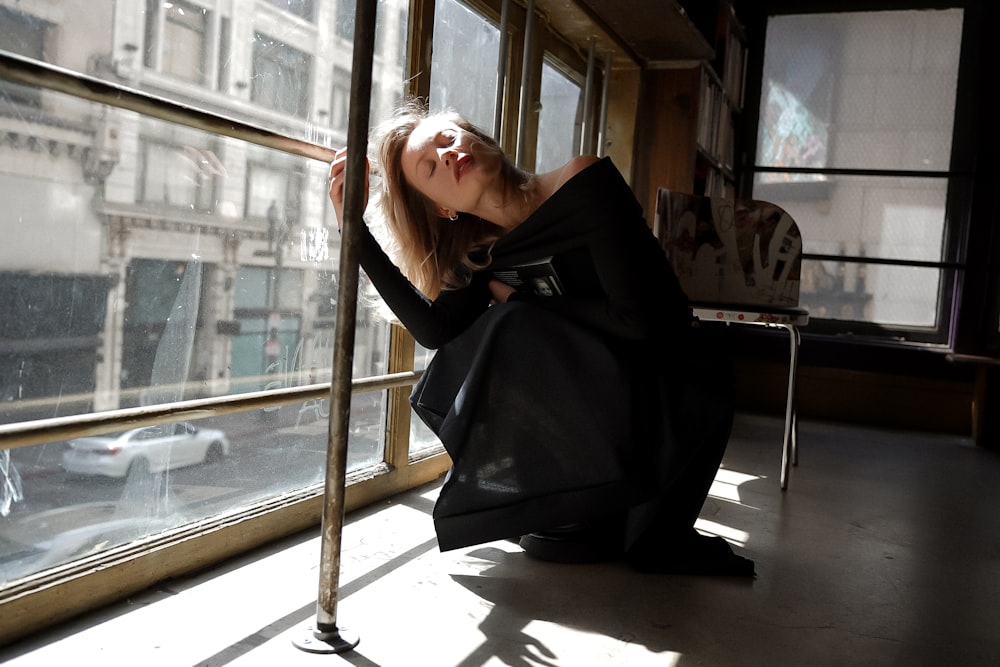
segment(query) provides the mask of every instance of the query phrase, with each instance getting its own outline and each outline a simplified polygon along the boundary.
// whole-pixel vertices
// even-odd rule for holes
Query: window
[[[314,16],[314,0],[265,0],[269,3],[283,10],[307,20],[312,20]]]
[[[0,49],[39,60],[44,60],[44,50],[49,24],[29,14],[6,7],[0,6]],[[35,107],[40,106],[40,96],[36,89],[5,81],[0,79],[0,93],[10,96],[13,101]]]
[[[314,523],[326,458],[328,405],[324,399],[285,403],[282,395],[255,397],[252,409],[230,414],[231,402],[260,389],[293,389],[331,381],[339,247],[326,192],[328,165],[296,151],[298,140],[329,148],[347,126],[355,0],[147,0],[116,2],[59,1],[38,3],[5,1],[0,9],[0,47],[58,67],[31,86],[0,81],[0,116],[7,121],[0,160],[6,243],[0,245],[0,309],[6,316],[0,338],[0,424],[55,418],[90,431],[90,414],[113,414],[119,432],[173,401],[199,400],[197,419],[135,425],[156,436],[109,445],[106,438],[74,437],[10,449],[11,470],[39,472],[15,497],[1,483],[0,615],[12,619],[55,589],[63,599],[37,608],[79,611],[94,590],[146,585],[151,560],[181,571],[203,563],[204,553],[230,554]],[[454,107],[488,130],[494,123],[499,32],[490,19],[457,0],[436,3],[433,62],[407,63],[408,54],[429,55],[431,44],[409,45],[410,1],[380,0],[377,15],[373,120],[416,88],[437,108]],[[348,506],[438,478],[449,466],[435,437],[406,418],[407,387],[359,393],[352,399],[348,454]],[[410,370],[407,346],[389,350],[395,335],[382,309],[364,292],[359,301],[353,379]],[[90,92],[77,97],[58,82],[67,75]],[[548,42],[564,63],[574,47]],[[170,438],[183,438],[163,455],[157,445]],[[414,366],[423,369],[430,354],[418,349]],[[40,573],[53,587],[24,579]],[[135,89],[136,95],[118,95],[118,84]],[[425,17],[431,6],[420,1],[413,6]],[[387,427],[390,405],[402,408]],[[29,5],[37,17],[10,7]]]
[[[324,217],[326,164],[84,101],[53,91],[45,91],[46,113],[61,120],[55,127],[17,113],[10,98],[0,96],[0,116],[20,118],[18,127],[45,141],[4,146],[0,154],[0,190],[4,195],[10,241],[0,249],[0,304],[8,314],[0,347],[0,421],[13,423],[194,399],[208,399],[270,388],[290,388],[330,380],[333,351],[329,273],[336,270],[337,252],[301,251],[300,231],[313,229],[312,242],[337,244],[337,234],[321,234],[333,221]],[[321,400],[271,406],[233,415],[211,415],[192,423],[201,432],[220,431],[231,448],[219,455],[185,427],[185,446],[174,445],[165,459],[143,439],[120,449],[89,438],[53,441],[11,451],[14,469],[48,471],[41,482],[24,485],[5,522],[0,580],[6,583],[129,543],[291,495],[315,495],[324,473],[329,407]],[[371,392],[355,402],[349,442],[350,470],[373,466],[384,457],[386,392]],[[355,361],[358,377],[388,373],[388,323],[365,308],[359,308]],[[88,181],[81,167],[83,148],[94,149],[96,119],[113,124],[114,156],[100,180]],[[80,540],[62,539],[65,526],[72,526]]]
[[[143,142],[140,192],[140,202],[205,211],[211,208],[213,201],[213,173],[217,173],[217,158],[208,150],[190,146],[180,146],[147,139]]]
[[[407,21],[408,13],[405,9],[397,10],[396,37],[396,64],[400,67],[404,67],[406,63],[407,44],[408,40]]]
[[[334,67],[332,79],[332,92],[330,122],[331,130],[346,136],[348,127],[351,78],[349,70],[339,67]]]
[[[203,84],[207,82],[206,69],[209,35],[209,13],[207,9],[182,0],[165,3],[154,0],[148,0],[145,16],[147,49],[144,54],[145,66],[191,83]]]
[[[217,68],[217,89],[225,92],[228,88],[229,69],[231,62],[232,23],[229,17],[222,17],[220,24],[220,36],[219,47],[217,57],[218,61]]]
[[[298,180],[295,175],[279,167],[258,163],[251,163],[248,167],[248,174],[246,196],[246,217],[252,219],[266,219],[269,224],[284,227],[293,224],[298,206]],[[270,234],[278,230],[270,230]]]
[[[541,85],[541,108],[539,113],[535,171],[542,173],[560,167],[579,152],[580,136],[581,87],[547,60],[543,63]]]
[[[768,21],[752,196],[781,205],[798,221],[804,244],[801,302],[810,310],[812,331],[868,333],[925,342],[946,343],[958,260],[947,208],[950,198],[967,196],[963,179],[950,173],[963,10],[899,11],[774,16]]]
[[[308,116],[310,109],[310,89],[311,57],[306,53],[261,33],[256,33],[254,37],[253,52],[253,70],[251,88],[251,101],[272,110],[303,118]]]
[[[492,132],[494,122],[500,35],[499,30],[483,17],[457,0],[444,0],[435,4],[435,24],[431,76],[430,109],[435,110],[449,108],[458,112],[478,127],[488,133]]]
[[[205,79],[206,28],[208,20],[208,10],[201,8],[197,8],[182,2],[165,3],[163,40],[162,71],[194,83],[203,83]]]
[[[407,86],[404,80],[408,13],[407,3],[400,0],[378,0],[376,15],[374,54],[375,58],[370,104],[369,125],[373,126],[388,117],[402,99]],[[351,79],[351,72],[339,64],[334,66],[330,115],[330,127],[339,134],[345,134],[347,130]],[[336,26],[338,37],[353,41],[355,25],[355,4],[353,0],[338,0]],[[349,52],[344,49],[344,56],[338,63],[349,62]]]
[[[336,5],[337,12],[336,29],[337,35],[343,39],[353,41],[354,35],[356,4],[355,0],[337,0]]]

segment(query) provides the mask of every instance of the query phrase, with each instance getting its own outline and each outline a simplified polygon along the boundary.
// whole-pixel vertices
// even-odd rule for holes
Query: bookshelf
[[[738,20],[730,0],[713,2],[689,3],[699,11],[687,14],[715,54],[705,60],[658,63],[651,63],[645,74],[645,97],[640,109],[645,127],[650,127],[649,141],[637,146],[637,173],[646,176],[641,182],[637,179],[637,193],[645,197],[648,213],[654,210],[657,187],[666,187],[679,192],[731,198],[736,196],[736,178],[739,167],[737,126],[743,104],[747,45],[744,29]]]
[[[729,2],[720,2],[715,31],[715,59],[700,64],[700,95],[697,142],[698,152],[693,189],[695,193],[730,198],[735,197],[736,143],[736,125],[742,110],[745,79],[746,47],[745,34]]]

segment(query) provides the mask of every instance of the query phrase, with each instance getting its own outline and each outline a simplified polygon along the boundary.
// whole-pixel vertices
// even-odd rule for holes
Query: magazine
[[[542,296],[562,295],[565,291],[552,262],[552,256],[520,264],[504,269],[494,271],[494,278],[520,291],[529,291]]]

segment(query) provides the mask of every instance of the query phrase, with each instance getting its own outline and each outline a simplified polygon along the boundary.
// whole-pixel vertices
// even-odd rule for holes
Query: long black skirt
[[[440,492],[433,514],[440,549],[448,550],[585,521],[634,506],[652,497],[657,482],[651,462],[659,466],[670,458],[671,439],[658,391],[649,392],[649,382],[637,381],[637,369],[596,334],[542,308],[522,302],[511,302],[491,307],[470,329],[438,350],[410,397],[414,410],[442,442],[453,463]]]

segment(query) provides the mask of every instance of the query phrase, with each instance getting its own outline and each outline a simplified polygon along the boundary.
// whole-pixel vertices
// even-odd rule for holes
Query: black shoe
[[[581,564],[613,561],[622,557],[623,553],[620,537],[613,530],[611,533],[582,525],[576,525],[533,533],[520,537],[519,544],[526,554],[535,559],[551,562]]]
[[[756,577],[755,564],[753,560],[735,554],[727,541],[720,537],[708,536],[693,531],[689,535],[666,548],[653,549],[647,548],[628,553],[627,559],[630,565],[639,572],[659,574]]]

